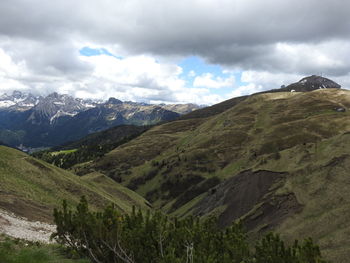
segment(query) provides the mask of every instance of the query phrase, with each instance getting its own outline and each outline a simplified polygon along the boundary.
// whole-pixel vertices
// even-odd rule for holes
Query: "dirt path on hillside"
[[[46,223],[29,221],[25,218],[19,217],[9,212],[0,209],[0,233],[2,233],[15,238],[19,238],[24,239],[30,241],[37,241],[47,243],[53,243],[50,240],[50,236],[55,230],[55,226]]]

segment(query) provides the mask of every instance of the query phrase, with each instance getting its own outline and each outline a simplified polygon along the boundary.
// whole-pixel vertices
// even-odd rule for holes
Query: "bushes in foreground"
[[[224,230],[218,229],[215,218],[209,218],[201,221],[197,218],[191,217],[181,220],[171,219],[159,212],[151,213],[144,213],[134,210],[130,215],[122,214],[112,205],[108,206],[103,212],[90,212],[86,199],[82,198],[80,203],[74,211],[68,209],[65,201],[61,210],[54,210],[55,222],[57,226],[57,231],[53,236],[59,243],[67,245],[82,256],[87,256],[94,262],[101,263],[118,262],[135,263],[223,263],[323,263],[318,246],[314,245],[311,239],[307,239],[300,244],[296,241],[293,246],[286,246],[279,236],[274,234],[269,234],[257,242],[255,249],[251,250],[247,240],[246,235],[239,224],[235,224]]]
[[[3,236],[0,235],[0,262],[3,263],[89,263],[90,261],[82,259],[73,259],[66,250],[61,247],[57,245],[46,245],[41,243],[25,241],[26,240],[15,239]]]

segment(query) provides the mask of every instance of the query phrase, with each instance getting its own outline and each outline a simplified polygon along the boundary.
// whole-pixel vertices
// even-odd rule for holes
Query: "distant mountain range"
[[[0,98],[0,141],[6,144],[24,149],[31,147],[35,148],[40,147],[48,147],[58,145],[69,141],[76,140],[91,133],[101,131],[119,125],[127,124],[142,125],[148,125],[160,122],[173,120],[184,114],[199,108],[199,106],[192,104],[174,104],[168,105],[164,104],[156,105],[132,102],[123,102],[115,98],[111,98],[105,102],[74,98],[68,95],[59,94],[55,92],[45,97],[41,96],[35,96],[29,93],[23,93],[19,91],[14,91],[11,95],[3,94]]]

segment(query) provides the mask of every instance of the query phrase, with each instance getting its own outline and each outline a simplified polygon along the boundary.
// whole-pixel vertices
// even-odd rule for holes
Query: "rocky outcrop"
[[[311,75],[313,76],[306,77],[297,82],[281,88],[281,91],[287,91],[304,92],[311,91],[319,89],[326,89],[333,88],[338,89],[342,86],[338,84],[330,79],[315,75]]]

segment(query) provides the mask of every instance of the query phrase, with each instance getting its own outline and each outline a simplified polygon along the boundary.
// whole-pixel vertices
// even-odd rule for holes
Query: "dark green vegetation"
[[[57,225],[57,231],[54,235],[61,244],[67,245],[72,248],[80,255],[89,257],[94,262],[109,263],[113,262],[174,263],[188,262],[193,263],[298,263],[322,263],[323,261],[318,247],[314,245],[311,239],[306,239],[300,245],[296,240],[291,247],[285,245],[278,235],[269,234],[258,241],[254,249],[250,248],[245,234],[239,224],[234,224],[223,230],[218,228],[215,218],[208,218],[202,221],[197,218],[191,217],[181,220],[172,220],[159,212],[152,214],[133,210],[131,214],[121,214],[112,206],[107,207],[102,213],[93,213],[89,211],[86,199],[83,198],[75,211],[69,210],[64,202],[62,210],[55,210],[55,221]]]
[[[18,215],[26,217],[32,220],[48,221],[52,221],[52,210],[60,204],[61,200],[66,199],[70,205],[76,205],[82,195],[86,196],[94,209],[98,209],[112,202],[121,210],[126,212],[131,211],[131,207],[135,205],[142,208],[146,207],[147,202],[141,197],[102,174],[94,173],[81,178],[69,172],[29,156],[26,154],[17,150],[0,145],[0,208],[11,211]]]
[[[108,152],[122,144],[134,139],[145,131],[151,127],[147,126],[121,125],[101,132],[91,134],[77,141],[64,144],[63,146],[55,147],[49,150],[40,151],[33,154],[34,157],[38,158],[62,168],[66,169],[71,167],[76,164],[85,162],[101,157]]]
[[[350,91],[335,89],[324,89],[310,92],[278,92],[258,94],[236,101],[232,100],[201,111],[196,116],[194,112],[179,120],[154,127],[129,142],[119,146],[102,157],[91,162],[74,166],[73,170],[82,175],[95,171],[106,175],[119,181],[150,201],[154,207],[175,216],[199,215],[197,216],[217,215],[221,226],[227,226],[237,219],[241,219],[243,224],[249,231],[257,236],[271,230],[277,231],[288,242],[310,236],[319,243],[326,257],[337,262],[347,262],[350,253],[347,245],[350,215],[348,203],[350,199],[348,171],[350,167],[350,99]]]
[[[7,237],[0,236],[0,262],[3,263],[89,263],[89,260],[77,259],[70,259],[67,255],[67,251],[61,247],[56,245],[45,245],[26,241],[22,241],[17,239],[11,239]]]

